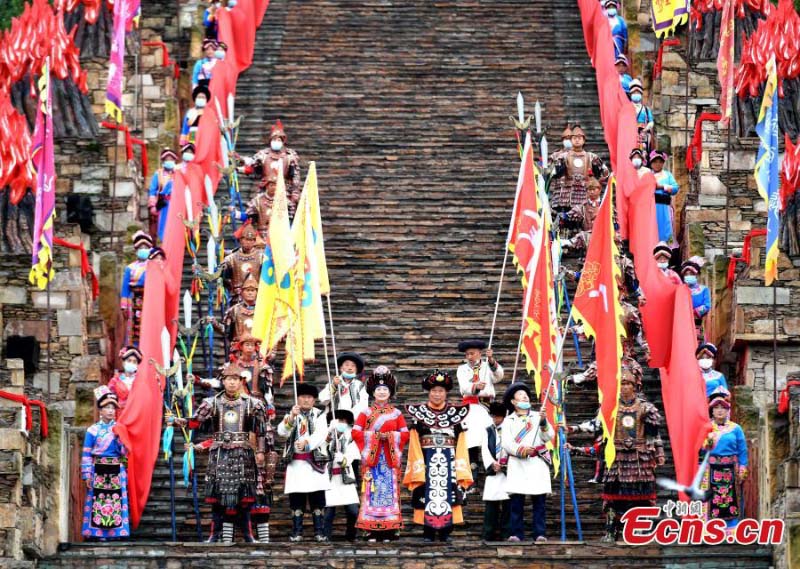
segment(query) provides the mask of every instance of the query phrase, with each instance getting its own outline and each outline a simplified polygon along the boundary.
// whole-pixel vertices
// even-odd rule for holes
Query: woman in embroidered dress
[[[466,489],[473,484],[463,423],[469,411],[468,406],[448,404],[446,395],[453,387],[453,379],[449,374],[436,370],[422,382],[423,389],[428,391],[428,401],[419,405],[408,405],[407,410],[411,417],[409,453],[406,472],[403,482],[412,493],[414,512],[414,522],[424,526],[424,542],[432,542],[438,537],[439,541],[450,542],[450,536],[455,524],[463,523],[462,506]]]
[[[136,252],[137,260],[127,265],[123,275],[120,294],[120,307],[126,322],[126,344],[138,347],[141,313],[143,305],[144,287],[148,257],[153,246],[152,237],[143,231],[137,231],[133,237],[133,245]]]
[[[361,465],[363,485],[360,508],[356,527],[368,531],[370,541],[394,539],[403,525],[399,494],[399,481],[402,452],[409,438],[409,432],[402,412],[388,402],[396,390],[396,380],[389,368],[382,365],[376,368],[366,382],[366,390],[374,402],[357,417],[351,434],[361,453]]]
[[[108,388],[118,397],[120,410],[124,409],[136,378],[138,367],[143,358],[139,349],[133,346],[127,346],[120,351],[120,358],[122,362],[122,371],[118,370],[108,383]]]
[[[732,528],[738,524],[743,512],[740,511],[739,496],[740,485],[748,477],[748,451],[744,432],[738,424],[730,420],[730,394],[724,387],[719,387],[711,395],[709,405],[712,421],[712,430],[704,446],[705,450],[711,449],[709,464],[700,487],[707,492],[707,499],[703,507],[705,519],[715,518],[725,520],[727,527]]]
[[[107,386],[102,386],[94,390],[101,420],[88,428],[84,440],[81,464],[81,477],[85,482],[87,490],[83,514],[82,537],[103,540],[130,537],[130,532],[127,485],[126,458],[127,451],[113,431],[119,403],[117,396],[109,390]]]

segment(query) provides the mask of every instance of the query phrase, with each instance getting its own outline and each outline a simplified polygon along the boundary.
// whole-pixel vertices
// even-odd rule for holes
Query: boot
[[[292,520],[293,528],[290,537],[290,542],[300,542],[302,539],[303,523],[303,519],[304,515],[303,510],[295,510],[291,513],[293,514]]]
[[[242,532],[244,543],[259,543],[252,534],[251,523],[251,514],[249,510],[241,513],[240,516],[240,528]]]
[[[258,523],[256,527],[257,531],[258,543],[269,543],[269,522],[264,522],[262,523]]]
[[[357,520],[357,516],[349,513],[347,513],[346,522],[346,527],[345,540],[349,542],[354,542],[356,539],[356,529],[355,525]]]
[[[222,542],[228,544],[232,544],[234,537],[234,524],[228,521],[224,521],[222,525]]]
[[[610,510],[606,512],[606,531],[605,535],[600,539],[601,543],[615,543],[616,539],[616,533],[615,529],[616,525],[616,516],[614,510]]]
[[[329,540],[325,534],[324,521],[323,511],[319,509],[315,509],[312,513],[313,522],[316,541],[321,542],[326,542]]]
[[[223,524],[223,516],[220,512],[212,511],[212,522],[211,533],[206,543],[218,543],[221,539]]]

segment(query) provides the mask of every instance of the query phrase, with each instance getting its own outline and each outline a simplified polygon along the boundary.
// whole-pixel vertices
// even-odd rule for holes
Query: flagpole
[[[326,295],[329,321],[331,330],[332,346],[334,361],[338,361],[337,349],[336,349],[334,328],[331,305],[330,294]]]
[[[490,336],[488,344],[488,349],[492,348],[494,334],[499,307],[502,289],[509,251],[508,246],[508,242],[506,242],[505,250],[498,287],[494,311],[490,333]]]

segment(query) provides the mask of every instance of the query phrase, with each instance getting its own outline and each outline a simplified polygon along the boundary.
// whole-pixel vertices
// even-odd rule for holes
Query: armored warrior
[[[554,178],[565,177],[563,185],[556,191],[551,191],[550,202],[554,211],[569,211],[573,206],[582,204],[587,200],[586,184],[591,177],[601,180],[607,178],[609,174],[606,166],[597,155],[584,149],[586,139],[585,134],[580,125],[575,125],[571,137],[573,148],[555,162]]]
[[[409,453],[407,467],[403,483],[411,491],[414,511],[414,522],[424,526],[424,540],[431,543],[438,537],[439,541],[449,542],[454,525],[463,523],[462,507],[466,490],[473,482],[469,462],[464,422],[469,412],[469,406],[448,404],[446,395],[453,387],[453,380],[449,374],[436,370],[422,381],[422,386],[428,393],[428,402],[417,405],[407,405],[407,411],[411,417]]]
[[[222,324],[229,340],[234,342],[246,333],[252,334],[253,319],[258,288],[258,284],[254,275],[251,272],[245,279],[241,289],[241,301],[230,307],[224,316]]]
[[[664,465],[664,452],[659,433],[661,416],[654,405],[646,401],[641,393],[642,377],[640,370],[623,362],[619,403],[614,441],[616,456],[614,463],[606,470],[602,496],[606,518],[606,534],[601,541],[612,542],[618,539],[621,531],[621,517],[630,507],[654,505],[656,500],[655,467]]]
[[[209,542],[233,543],[234,525],[237,521],[246,542],[255,542],[250,529],[251,509],[258,499],[258,467],[265,464],[267,420],[264,404],[256,398],[244,394],[243,385],[245,374],[237,365],[229,363],[222,367],[223,391],[215,396],[204,399],[191,419],[175,419],[175,424],[195,429],[207,422],[213,422],[214,433],[209,450],[210,454],[205,484],[205,501],[212,505],[212,530]],[[194,445],[197,449],[203,445]]]
[[[222,275],[224,286],[229,291],[231,305],[241,300],[241,289],[249,275],[253,275],[257,287],[263,259],[263,249],[256,247],[258,235],[255,229],[250,223],[243,226],[239,235],[240,248],[235,250],[224,258],[222,265]]]
[[[271,128],[269,139],[270,146],[257,152],[253,157],[243,158],[244,165],[238,168],[242,173],[261,177],[258,187],[258,194],[251,200],[244,213],[233,210],[231,214],[241,221],[248,217],[254,224],[259,235],[266,242],[272,206],[279,173],[283,172],[288,200],[289,215],[293,218],[302,190],[300,166],[299,157],[295,151],[285,146],[287,138],[282,124],[279,119]]]

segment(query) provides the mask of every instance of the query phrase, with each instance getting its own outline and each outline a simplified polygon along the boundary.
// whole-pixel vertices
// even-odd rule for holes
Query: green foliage
[[[12,19],[22,13],[25,5],[25,0],[0,0],[0,30],[4,30],[10,27],[11,21]]]

